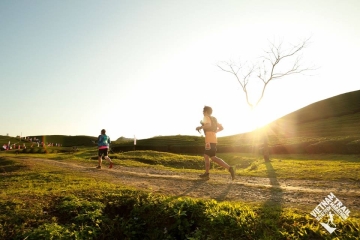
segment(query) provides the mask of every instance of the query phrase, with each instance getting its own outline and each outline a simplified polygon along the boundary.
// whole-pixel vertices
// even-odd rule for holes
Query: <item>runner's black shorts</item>
[[[106,149],[99,149],[98,151],[98,155],[99,157],[104,156],[104,157],[108,156],[108,148],[104,148]]]
[[[217,144],[215,143],[206,143],[205,145],[205,149],[204,154],[210,157],[210,158],[216,156],[217,147],[216,149]]]

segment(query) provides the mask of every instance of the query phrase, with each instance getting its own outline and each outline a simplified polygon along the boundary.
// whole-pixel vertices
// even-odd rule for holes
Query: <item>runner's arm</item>
[[[219,132],[223,130],[224,129],[222,125],[223,124],[219,124],[218,122],[217,127],[217,132]]]
[[[207,118],[205,116],[202,122],[202,126],[197,127],[196,130],[198,131],[202,129],[207,130],[209,128],[211,128],[211,122],[210,118]]]

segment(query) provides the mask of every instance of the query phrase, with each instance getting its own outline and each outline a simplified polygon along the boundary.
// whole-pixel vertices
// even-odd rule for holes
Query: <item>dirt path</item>
[[[273,178],[267,178],[239,176],[232,182],[229,174],[219,175],[211,175],[211,179],[207,181],[200,180],[195,173],[181,173],[170,171],[147,168],[116,166],[112,169],[108,169],[106,164],[101,170],[91,167],[75,163],[71,163],[44,159],[24,159],[28,163],[35,164],[40,162],[44,164],[54,165],[68,170],[80,172],[88,176],[100,178],[105,178],[113,183],[131,186],[141,189],[149,190],[153,192],[170,195],[178,197],[183,196],[189,196],[197,198],[203,198],[214,199],[220,201],[237,201],[253,203],[264,205],[271,205],[277,207],[294,207],[311,210],[315,207],[331,192],[351,211],[360,211],[360,182],[352,181],[343,182],[337,181],[290,180],[286,180]]]

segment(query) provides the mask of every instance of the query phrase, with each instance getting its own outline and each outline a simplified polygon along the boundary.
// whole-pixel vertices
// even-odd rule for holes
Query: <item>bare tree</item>
[[[246,101],[248,105],[252,110],[257,107],[263,98],[267,87],[269,83],[277,79],[283,78],[290,75],[303,73],[315,69],[314,67],[304,67],[301,62],[302,58],[302,51],[308,46],[310,38],[308,38],[295,45],[290,45],[288,49],[283,49],[283,43],[281,42],[277,44],[269,41],[269,51],[264,51],[264,55],[259,58],[258,59],[255,64],[251,64],[245,63],[245,64],[230,62],[221,62],[218,66],[220,69],[233,75],[239,83],[245,95]],[[260,91],[259,97],[252,101],[250,100],[249,83],[255,81],[262,83],[262,87]],[[264,151],[264,160],[269,162],[269,155],[267,137],[264,135],[263,153]]]

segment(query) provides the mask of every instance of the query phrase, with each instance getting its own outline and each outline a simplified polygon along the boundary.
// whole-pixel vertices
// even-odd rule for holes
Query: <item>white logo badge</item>
[[[349,216],[350,212],[342,203],[333,193],[330,193],[323,201],[318,204],[310,214],[316,218],[320,223],[330,234],[336,230],[336,226],[334,222],[334,216],[339,216],[342,220],[346,220]],[[326,217],[325,220],[321,220],[325,217]]]

